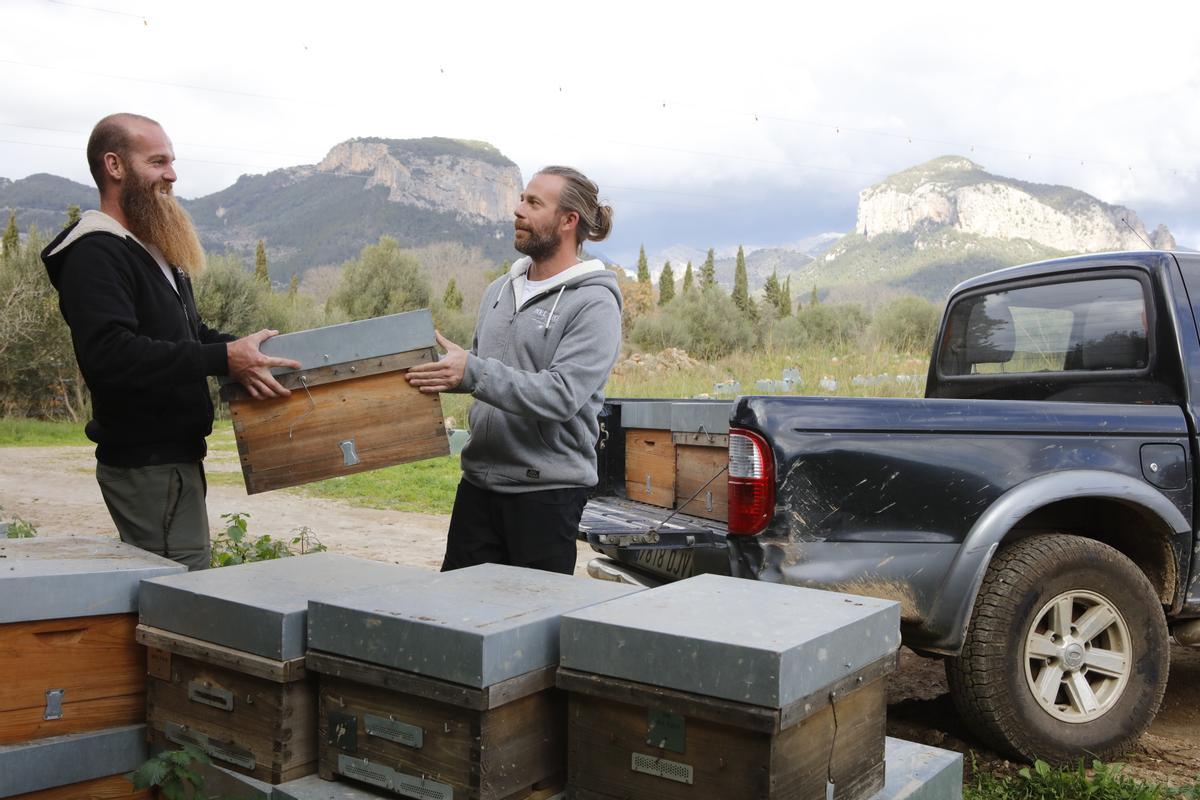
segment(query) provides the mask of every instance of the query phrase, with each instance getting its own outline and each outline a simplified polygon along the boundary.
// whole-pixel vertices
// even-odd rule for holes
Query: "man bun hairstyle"
[[[561,210],[578,213],[579,223],[576,229],[576,246],[581,248],[583,241],[602,241],[609,235],[612,226],[613,210],[610,205],[601,205],[598,197],[599,191],[597,184],[576,169],[564,166],[547,166],[538,171],[538,174],[554,175],[564,178],[565,184],[560,194],[558,205]]]
[[[98,188],[103,189],[105,178],[104,154],[111,152],[116,153],[122,160],[127,162],[131,144],[131,136],[128,124],[137,120],[161,127],[155,120],[136,114],[122,112],[106,116],[95,125],[87,143],[86,153],[90,172]]]

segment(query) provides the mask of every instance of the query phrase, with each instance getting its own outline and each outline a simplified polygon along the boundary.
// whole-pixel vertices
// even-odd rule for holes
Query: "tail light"
[[[752,535],[761,532],[774,516],[775,497],[774,464],[771,450],[761,435],[745,429],[731,428],[729,434],[728,509],[728,533],[732,535]]]

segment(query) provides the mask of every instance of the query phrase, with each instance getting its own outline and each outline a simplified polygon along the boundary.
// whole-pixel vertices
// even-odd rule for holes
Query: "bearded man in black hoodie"
[[[75,355],[92,397],[92,417],[84,431],[97,445],[97,481],[122,540],[200,570],[209,565],[209,535],[202,461],[214,417],[206,376],[228,374],[243,384],[253,397],[262,399],[289,395],[268,371],[272,367],[299,368],[299,362],[262,355],[258,346],[277,331],[264,330],[242,338],[207,328],[197,314],[191,281],[204,267],[204,254],[189,216],[174,196],[173,144],[158,123],[140,115],[116,114],[103,118],[93,129],[87,148],[88,164],[100,194],[100,211],[89,211],[48,245],[41,256],[59,296],[59,307],[71,331]]]

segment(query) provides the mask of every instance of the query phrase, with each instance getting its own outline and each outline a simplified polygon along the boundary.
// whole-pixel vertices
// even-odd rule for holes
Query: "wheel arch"
[[[1174,607],[1182,600],[1173,540],[1178,534],[1191,534],[1191,526],[1182,513],[1156,489],[1137,479],[1118,473],[1088,470],[1071,470],[1040,476],[1011,489],[990,506],[969,530],[943,581],[940,595],[931,615],[930,628],[940,633],[938,640],[921,647],[947,656],[960,653],[982,580],[999,547],[1039,532],[1068,533],[1106,543],[1129,558],[1147,577],[1164,606]],[[1075,522],[1082,516],[1086,523]]]

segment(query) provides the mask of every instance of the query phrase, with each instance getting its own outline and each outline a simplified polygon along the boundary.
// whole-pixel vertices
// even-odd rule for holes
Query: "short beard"
[[[190,216],[173,194],[170,184],[166,184],[167,194],[159,191],[161,184],[145,181],[136,173],[130,172],[130,179],[121,186],[120,205],[130,232],[140,240],[158,248],[169,265],[178,267],[191,278],[197,277],[206,265],[205,255]]]
[[[522,242],[514,237],[514,249],[532,258],[533,262],[542,262],[553,256],[559,250],[561,239],[555,234],[553,226],[549,232],[539,231],[532,229],[526,229],[527,238]]]

